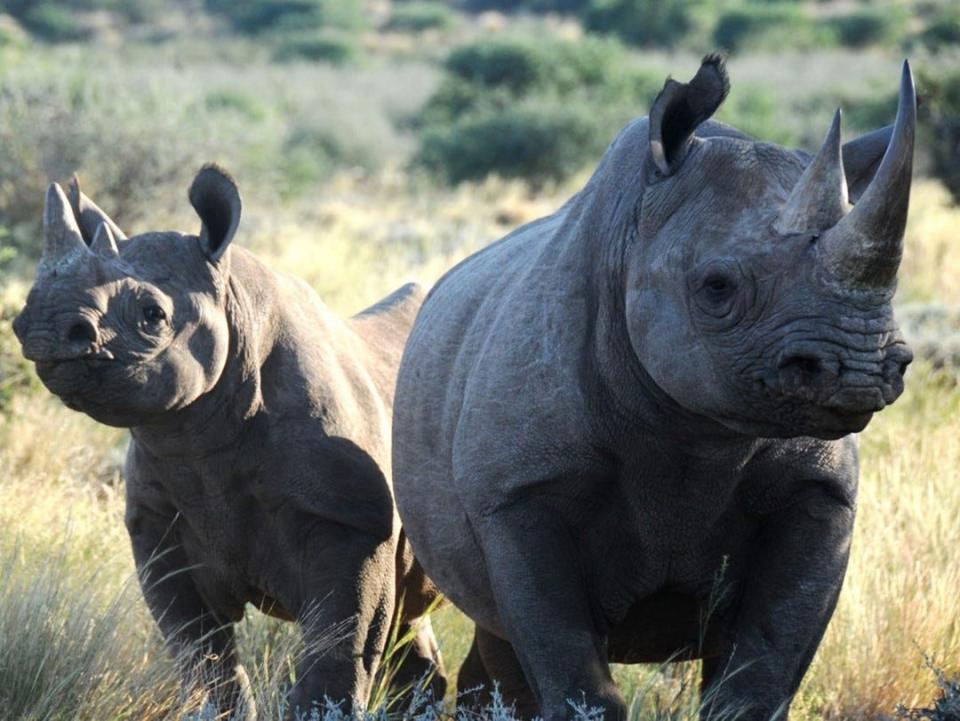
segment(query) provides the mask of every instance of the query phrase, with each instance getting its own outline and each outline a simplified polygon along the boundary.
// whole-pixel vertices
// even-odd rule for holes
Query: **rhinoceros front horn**
[[[81,232],[66,196],[57,183],[52,183],[48,188],[45,201],[44,224],[45,247],[40,261],[39,270],[41,274],[48,273],[72,263],[78,258],[91,252],[83,239]]]
[[[897,117],[883,158],[872,181],[851,211],[823,237],[823,259],[832,275],[845,286],[866,290],[880,290],[893,288],[902,255],[903,236],[906,224],[912,175],[912,166],[916,120],[916,96],[909,62],[904,62],[901,81]]]

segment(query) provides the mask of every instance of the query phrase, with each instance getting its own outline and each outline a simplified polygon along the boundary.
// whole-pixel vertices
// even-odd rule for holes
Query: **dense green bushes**
[[[444,64],[448,75],[420,114],[421,143],[417,161],[423,166],[453,183],[493,174],[525,178],[535,183],[565,178],[596,159],[626,120],[642,112],[661,85],[663,78],[632,67],[621,45],[591,37],[579,43],[525,39],[485,41],[455,49]]]
[[[418,32],[434,29],[445,29],[451,26],[454,20],[454,13],[450,8],[440,2],[434,1],[417,1],[415,2],[394,3],[386,29],[395,31]]]
[[[960,203],[960,66],[956,55],[941,58],[925,67],[919,75],[922,91],[928,94],[924,121],[926,141],[930,154],[933,173],[945,183],[956,201]]]
[[[602,136],[602,127],[587,107],[566,105],[560,102],[527,102],[498,109],[489,109],[457,119],[452,124],[429,126],[423,134],[419,159],[422,165],[452,183],[481,178],[489,174],[525,178],[536,184],[552,180],[562,180],[584,167],[589,161],[598,159],[606,144]]]
[[[205,0],[208,11],[227,18],[236,30],[249,34],[260,34],[265,32],[303,30],[331,27],[346,30],[360,30],[367,24],[361,0]]]
[[[688,0],[651,0],[638,2],[634,0],[594,0],[582,14],[585,27],[593,32],[613,33],[626,42],[645,47],[673,47],[692,29],[691,8],[699,3]]]
[[[273,58],[280,62],[286,62],[300,60],[316,62],[325,62],[337,65],[346,63],[356,60],[360,53],[357,41],[350,33],[337,30],[309,30],[298,33],[285,34],[278,42]]]

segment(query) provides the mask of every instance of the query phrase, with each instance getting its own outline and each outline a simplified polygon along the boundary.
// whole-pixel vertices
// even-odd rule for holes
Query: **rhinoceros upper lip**
[[[59,358],[57,357],[32,357],[28,354],[24,354],[26,359],[33,361],[38,370],[51,370],[56,367],[68,364],[77,363],[82,363],[94,367],[114,362],[116,359],[112,352],[106,349],[101,349],[83,355]]]

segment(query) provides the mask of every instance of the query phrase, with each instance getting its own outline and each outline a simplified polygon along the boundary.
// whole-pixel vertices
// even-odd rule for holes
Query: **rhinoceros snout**
[[[781,355],[777,365],[779,389],[783,395],[823,406],[844,413],[859,414],[879,411],[896,400],[903,391],[903,377],[912,358],[912,352],[904,345],[898,344],[884,350],[849,358],[840,357],[826,348],[822,349],[805,343],[786,349]]]
[[[24,356],[29,360],[36,362],[48,362],[78,359],[97,353],[100,342],[100,332],[94,320],[80,314],[63,317],[52,323],[37,323],[29,319],[25,311],[15,319],[13,325],[14,332],[21,344]]]

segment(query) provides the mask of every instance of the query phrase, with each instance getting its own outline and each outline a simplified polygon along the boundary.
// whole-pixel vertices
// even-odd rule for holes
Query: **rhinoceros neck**
[[[274,280],[274,274],[249,253],[233,249],[231,274],[225,292],[225,312],[229,334],[227,358],[221,373],[208,390],[187,406],[166,413],[130,430],[134,439],[153,455],[159,458],[205,457],[234,448],[251,421],[262,407],[262,368],[273,347],[282,324],[281,306]]]

